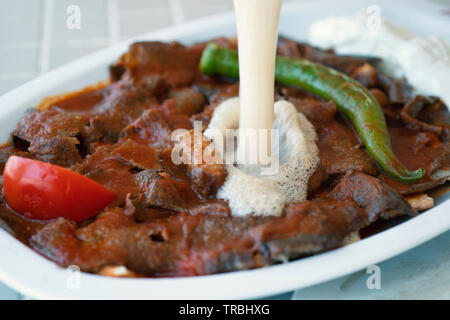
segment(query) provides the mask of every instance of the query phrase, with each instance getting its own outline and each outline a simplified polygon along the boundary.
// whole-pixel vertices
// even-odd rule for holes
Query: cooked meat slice
[[[145,195],[145,205],[148,206],[160,207],[168,209],[178,209],[183,208],[184,203],[182,194],[178,190],[173,180],[165,177],[156,172],[150,170],[146,170],[136,175],[136,181],[142,194]]]
[[[210,104],[204,108],[204,110],[200,113],[196,114],[191,117],[191,122],[197,121],[201,121],[203,129],[204,130],[206,129],[213,114],[214,110],[220,103],[229,98],[237,96],[239,93],[239,84],[232,84],[230,85],[222,85],[219,90],[218,88],[215,92],[210,99]]]
[[[303,58],[314,62],[319,63],[343,72],[349,75],[358,67],[364,64],[365,60],[358,57],[346,56],[338,56],[331,50],[323,50],[305,43],[298,43],[290,39],[283,37],[278,38],[277,54],[293,58]]]
[[[323,50],[309,45],[305,43],[299,43],[298,45],[301,57],[324,65],[342,72],[349,75],[357,68],[365,64],[365,60],[358,57],[348,56],[339,56],[335,54],[332,50]]]
[[[102,266],[118,264],[123,265],[125,261],[118,255],[117,251],[113,251],[103,250],[99,251],[97,246],[91,245],[87,242],[83,241],[76,236],[76,224],[63,218],[57,218],[47,224],[30,238],[30,245],[38,252],[62,266],[67,267],[71,265],[77,265],[84,271],[92,272],[99,271]]]
[[[88,242],[92,245],[96,245],[108,237],[108,236],[116,231],[116,229],[128,226],[134,225],[135,221],[133,216],[127,215],[125,211],[116,207],[117,208],[110,208],[98,215],[94,221],[86,226],[82,228],[77,229],[75,233],[77,237],[82,241]]]
[[[206,198],[212,197],[224,183],[227,173],[225,166],[223,163],[222,159],[217,156],[213,143],[205,138],[200,132],[195,133],[195,130],[190,130],[180,134],[176,137],[178,142],[174,148],[180,149],[181,154],[180,157],[187,170],[194,188],[199,194]],[[197,145],[201,148],[196,147]]]
[[[311,176],[308,183],[308,195],[312,195],[314,192],[320,188],[323,182],[327,180],[329,176],[324,169],[320,166],[318,166],[316,170]]]
[[[438,126],[444,128],[444,133],[442,137],[446,142],[450,137],[450,133],[448,132],[450,127],[450,113],[447,107],[443,101],[438,98],[434,97],[429,98],[434,102],[428,105],[419,112],[416,117],[418,120],[426,123],[431,125]]]
[[[151,94],[159,101],[163,100],[166,97],[170,87],[164,78],[160,75],[154,74],[156,75],[146,75],[140,78],[139,81],[134,81],[126,76],[122,78],[133,81],[134,85],[141,90],[146,93]]]
[[[392,103],[399,104],[403,104],[409,101],[413,96],[413,90],[408,84],[405,79],[395,79],[387,75],[382,73],[378,73],[377,76],[378,82],[381,87],[388,95],[389,99]]]
[[[190,88],[185,88],[173,90],[168,94],[170,98],[174,99],[175,107],[176,112],[185,114],[190,116],[194,114],[198,113],[202,111],[205,104],[205,99],[203,95],[195,90],[189,87]]]
[[[402,108],[401,113],[401,118],[406,124],[408,128],[415,130],[419,130],[433,132],[439,136],[443,135],[448,138],[450,127],[450,114],[444,104],[438,98],[426,97],[422,95],[417,95]],[[425,121],[422,121],[419,117],[421,114]]]
[[[302,57],[300,53],[299,44],[296,42],[292,40],[282,36],[278,36],[277,51],[277,55],[279,55],[292,58],[300,58]]]
[[[111,84],[110,93],[104,100],[101,105],[97,106],[94,114],[90,119],[88,131],[89,137],[88,142],[95,142],[97,141],[113,143],[117,142],[123,129],[138,118],[147,109],[154,105],[159,105],[158,101],[152,94],[152,92],[136,86],[130,80],[122,80]]]
[[[125,128],[123,130],[121,135],[124,137],[131,137],[134,139],[136,138],[149,145],[154,146],[163,146],[169,143],[170,139],[171,131],[168,124],[165,120],[162,113],[157,108],[153,108],[143,112],[139,117]]]
[[[206,198],[215,196],[216,192],[218,191],[225,181],[227,173],[225,167],[220,164],[205,164],[201,165],[196,165],[190,166],[189,172],[191,180],[197,192]]]
[[[118,170],[129,170],[133,168],[116,157],[112,155],[113,149],[114,151],[114,146],[109,144],[99,144],[101,145],[92,144],[94,151],[85,158],[83,162],[77,164],[71,167],[71,169],[85,175],[101,170],[115,169]]]
[[[434,101],[431,99],[422,95],[418,95],[406,104],[403,108],[401,112],[401,117],[403,121],[407,124],[408,128],[416,130],[430,131],[440,136],[443,132],[444,127],[432,125],[418,120],[416,118],[420,111],[428,105],[432,104]]]
[[[185,166],[178,164],[178,161],[173,162],[173,151],[174,151],[172,147],[165,149],[160,151],[159,157],[164,170],[171,178],[180,181],[190,181],[190,179]]]
[[[288,101],[292,103],[296,107],[297,111],[303,113],[307,118],[314,126],[316,128],[321,128],[326,127],[330,123],[334,121],[336,114],[336,107],[333,101],[324,102],[310,97],[303,98],[293,97],[287,97]]]
[[[310,254],[339,246],[347,235],[359,229],[365,212],[351,200],[315,200],[290,205],[283,216],[278,218],[234,217],[206,214],[177,214],[150,222],[132,224],[127,216],[119,213],[120,208],[103,214],[91,224],[76,230],[75,225],[63,219],[58,219],[49,223],[39,232],[32,237],[31,244],[37,251],[64,266],[78,264],[83,271],[97,272],[107,265],[122,265],[134,271],[145,275],[162,276],[176,276],[205,274],[252,268],[272,264],[282,260]],[[63,254],[67,249],[72,254]],[[97,253],[92,260],[92,252]]]
[[[192,124],[189,115],[179,112],[176,105],[176,99],[172,98],[164,100],[162,104],[158,107],[164,117],[164,119],[167,123],[172,131],[179,129],[186,129],[188,130],[192,128]]]
[[[229,98],[234,97],[239,95],[239,84],[228,84],[230,85],[226,85],[212,97],[210,104],[214,105],[218,105],[219,104],[223,101]]]
[[[342,174],[352,170],[358,170],[373,175],[377,174],[377,168],[373,160],[361,145],[351,128],[335,121],[331,123],[327,126],[318,130],[318,145],[321,162],[321,166],[325,169],[328,175],[338,174]]]
[[[39,159],[60,165],[69,166],[80,162],[82,157],[88,153],[88,146],[95,142],[116,142],[122,129],[141,115],[143,111],[153,104],[157,105],[156,99],[152,96],[153,92],[137,88],[129,81],[119,81],[105,88],[101,92],[102,99],[96,99],[94,105],[85,110],[80,106],[75,112],[71,109],[67,111],[57,103],[48,110],[33,110],[27,113],[19,122],[17,128],[13,133],[14,141],[23,145],[28,144],[27,149]]]
[[[77,146],[81,143],[77,138],[73,137],[63,137],[42,137],[39,139],[33,139],[30,144],[30,148],[28,150],[38,159],[43,161],[48,162],[62,166],[69,166],[78,163],[81,159]]]
[[[203,95],[206,101],[206,103],[210,103],[210,102],[216,93],[217,94],[224,86],[223,84],[218,84],[212,83],[208,80],[210,79],[205,80],[201,79],[196,81],[192,87],[194,90]]]
[[[374,222],[380,217],[385,218],[389,218],[400,214],[414,216],[418,213],[405,201],[403,197],[387,184],[375,177],[370,176],[358,171],[353,171],[347,173],[333,189],[328,195],[337,199],[350,199],[354,201],[365,210],[367,214],[366,221],[367,224]]]
[[[130,139],[128,139],[118,147],[112,152],[112,155],[125,162],[130,166],[134,168],[137,168],[142,170],[149,169],[157,171],[162,171],[162,167],[158,157],[158,153],[155,149],[143,144],[138,143]]]
[[[137,185],[135,183],[133,174],[126,170],[108,169],[99,169],[101,170],[94,171],[86,175],[88,177],[94,180],[115,192],[116,196],[115,200],[109,204],[109,207],[120,206],[125,205],[127,195],[130,194],[135,195],[138,191]]]
[[[137,82],[150,75],[160,75],[170,86],[175,87],[190,85],[194,80],[197,72],[198,64],[204,46],[198,46],[186,47],[178,43],[146,42],[136,42],[131,45],[127,53],[123,55],[120,63],[130,74],[133,79]]]
[[[136,198],[132,199],[130,198],[126,211],[134,214],[137,222],[153,222],[157,219],[166,218],[170,215],[172,215],[179,211],[193,215],[197,215],[201,214],[208,215],[219,215],[225,218],[231,215],[231,211],[226,201],[218,199],[212,199],[208,201],[202,201],[196,198],[195,203],[191,204],[187,207],[181,210],[175,206],[173,209],[166,209],[159,207],[146,206],[145,196],[140,195]]]
[[[83,119],[79,117],[75,117],[71,114],[58,111],[54,109],[46,110],[30,109],[19,121],[16,129],[12,134],[23,140],[30,142],[35,137],[61,136],[62,137],[74,137],[81,132],[85,124],[86,119]]]
[[[287,206],[285,215],[278,219],[274,219],[250,230],[251,235],[263,243],[270,253],[270,258],[279,261],[285,261],[292,258],[311,254],[340,245],[346,236],[362,227],[365,213],[356,203],[351,200],[335,200],[331,199],[321,200],[307,201],[291,204]]]
[[[35,157],[41,160],[64,166],[69,166],[79,162],[81,158],[79,151],[80,140],[82,136],[86,136],[84,128],[88,120],[84,117],[80,116],[76,117],[68,113],[61,112],[53,109],[43,111],[32,109],[27,112],[19,121],[16,129],[12,134],[16,142],[21,141],[22,145],[24,140],[29,144],[28,151]]]
[[[299,112],[302,112],[315,127],[318,135],[318,140],[317,144],[320,152],[321,166],[327,176],[335,174],[342,174],[350,170],[359,170],[374,175],[378,172],[375,163],[363,148],[357,137],[351,127],[340,118],[336,113],[336,106],[332,101],[326,102],[321,101],[311,98],[289,98]]]
[[[193,191],[187,182],[176,181],[171,178],[165,173],[160,173],[150,170],[144,170],[136,175],[136,182],[141,193],[138,199],[144,205],[141,207],[158,207],[183,212],[187,212],[191,206],[199,203],[199,199]]]

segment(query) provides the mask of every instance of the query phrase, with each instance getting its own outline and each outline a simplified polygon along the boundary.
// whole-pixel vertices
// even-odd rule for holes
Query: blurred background
[[[233,10],[232,0],[16,0],[12,1],[0,0],[0,95],[34,78],[63,64],[107,46],[131,37],[187,21]],[[364,271],[340,278],[327,283],[298,291],[293,298],[335,298],[342,295],[342,288],[359,290],[359,286],[364,287]],[[404,265],[408,265],[411,257],[419,255],[425,258],[433,246],[444,247],[450,239],[450,231],[438,238],[395,259],[384,263],[386,269],[391,264],[391,270],[399,270],[398,263],[405,260]],[[0,299],[21,299],[27,298],[0,283]],[[450,279],[438,279],[434,282],[425,277],[422,283],[413,282],[415,286],[424,288],[424,282],[431,288],[440,288],[439,284]],[[77,26],[76,21],[67,18],[77,14],[78,7],[81,12],[81,25]],[[427,0],[432,3],[448,5],[450,15],[450,0]],[[448,268],[449,257],[445,258],[437,267]],[[292,292],[274,298],[288,299],[294,296]],[[313,0],[284,0],[284,3],[315,1]],[[437,257],[430,256],[430,263],[436,266]],[[446,294],[450,294],[447,286],[441,288],[446,290]],[[410,277],[411,273],[405,273],[404,277]],[[413,7],[416,0],[410,0]],[[345,298],[355,298],[348,294]],[[328,11],[333,8],[323,8]],[[388,298],[399,297],[394,295]]]
[[[18,0],[10,1],[2,0],[0,7],[0,95],[1,95],[37,76],[70,61],[106,46],[131,37],[175,24],[210,15],[233,10],[232,0]],[[78,29],[76,25],[72,23],[71,28],[67,26],[68,18],[75,13],[74,6],[78,6],[81,12],[81,24]],[[429,0],[430,2],[450,4],[450,0]],[[315,0],[284,0],[284,3],[313,1]]]

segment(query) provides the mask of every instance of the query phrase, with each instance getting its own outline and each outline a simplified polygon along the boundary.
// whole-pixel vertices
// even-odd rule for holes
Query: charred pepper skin
[[[334,101],[338,110],[348,118],[356,130],[366,149],[381,169],[391,177],[401,182],[412,183],[421,179],[425,174],[423,167],[413,171],[408,170],[398,159],[392,151],[391,141],[382,109],[374,97],[365,87],[355,80],[333,69],[302,59],[295,59],[278,56],[276,60],[275,77],[276,82],[286,85],[299,87],[324,99]],[[214,43],[209,43],[204,51],[199,66],[201,72],[207,75],[221,75],[235,78],[239,77],[238,55],[236,51],[221,47]]]

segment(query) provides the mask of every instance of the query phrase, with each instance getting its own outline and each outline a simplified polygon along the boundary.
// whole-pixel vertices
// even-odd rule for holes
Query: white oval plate
[[[450,228],[450,203],[448,195],[438,205],[415,218],[374,236],[339,249],[289,263],[254,270],[195,277],[151,279],[126,279],[112,278],[83,273],[75,275],[47,260],[0,229],[0,280],[15,289],[33,298],[58,299],[233,299],[263,297],[293,290],[319,283],[359,270],[397,255],[437,236]],[[35,105],[45,96],[77,89],[107,77],[107,66],[124,52],[131,41],[138,39],[167,41],[177,39],[186,43],[208,39],[217,36],[235,35],[233,12],[180,25],[142,36],[92,54],[50,72],[16,89],[0,98],[0,136],[4,142],[26,109]],[[450,41],[450,16],[443,14],[444,7],[414,1],[414,8],[411,1],[338,1],[329,1],[325,0],[284,5],[280,22],[280,33],[299,40],[307,40],[307,30],[312,21],[328,16],[352,13],[373,4],[380,5],[382,15],[423,35],[439,34],[445,41]],[[78,282],[79,288],[72,285]]]

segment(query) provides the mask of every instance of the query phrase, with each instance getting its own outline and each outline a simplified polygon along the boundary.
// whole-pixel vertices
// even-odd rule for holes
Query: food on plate
[[[227,163],[198,161],[176,164],[172,158],[173,151],[181,142],[171,135],[179,128],[194,141],[195,135],[208,129],[217,109],[229,98],[238,96],[237,64],[215,65],[220,75],[207,75],[206,69],[213,67],[200,63],[202,55],[220,47],[221,62],[236,58],[237,41],[223,38],[187,46],[178,43],[136,42],[110,68],[110,82],[53,100],[44,107],[30,109],[19,121],[10,141],[0,148],[0,160],[3,171],[3,196],[0,205],[0,218],[14,236],[45,257],[62,266],[78,265],[83,271],[111,276],[155,277],[200,275],[262,267],[334,249],[363,237],[372,224],[418,215],[418,211],[431,206],[427,193],[450,177],[449,136],[450,116],[446,105],[438,97],[414,94],[406,80],[394,78],[380,71],[372,58],[346,56],[281,37],[278,41],[277,53],[289,72],[289,78],[280,77],[285,68],[278,68],[274,99],[288,101],[314,128],[318,154],[317,163],[308,180],[307,199],[302,201],[286,201],[279,215],[235,215],[226,199],[216,196],[228,180]],[[103,186],[90,194],[93,205],[100,200],[99,193],[109,200],[98,204],[95,215],[84,215],[87,211],[68,214],[72,208],[52,219],[48,216],[27,215],[30,211],[15,204],[15,195],[8,194],[12,180],[8,173],[11,159],[49,169],[60,179],[75,180],[83,176],[84,185]],[[359,88],[368,99],[366,110],[373,110],[374,98],[384,115],[374,112],[359,118],[360,110],[347,102],[359,104],[349,91],[345,96],[333,86],[343,84]],[[302,78],[302,65],[307,65],[327,76],[313,86],[303,86],[310,80]],[[213,161],[221,156],[209,146],[214,143],[208,136],[200,135],[200,153]],[[371,147],[370,142],[391,141],[390,145]],[[397,158],[401,166],[388,162]],[[187,158],[197,159],[194,150]],[[196,121],[201,121],[201,127],[194,128]],[[62,190],[54,189],[55,198]],[[330,73],[334,82],[328,86]],[[379,122],[384,116],[385,126]],[[48,168],[42,162],[52,164]]]
[[[298,112],[293,104],[285,100],[278,100],[274,106],[274,118],[273,128],[279,132],[278,139],[272,139],[272,154],[270,158],[275,161],[268,166],[253,166],[249,167],[237,161],[227,161],[226,164],[227,176],[223,185],[216,193],[216,197],[227,201],[232,215],[243,216],[251,214],[257,216],[280,216],[283,212],[284,204],[306,200],[308,191],[308,181],[317,168],[319,160],[317,144],[317,135],[313,126],[304,115]],[[219,145],[226,146],[226,131],[239,126],[240,101],[237,96],[221,102],[215,109],[204,135],[211,140],[216,147]],[[235,160],[238,146],[235,148],[225,149],[225,161],[228,157]],[[218,133],[217,137],[214,133]]]
[[[297,86],[327,100],[331,100],[335,103],[338,110],[347,116],[356,130],[366,149],[381,168],[392,177],[404,182],[421,180],[425,173],[423,167],[413,171],[408,170],[397,158],[392,151],[389,135],[382,110],[374,96],[360,83],[340,72],[305,59],[295,59],[287,57],[278,57],[276,63],[275,78],[278,83],[290,86]],[[223,75],[232,77],[238,75],[238,59],[237,54],[228,49],[219,47],[212,42],[206,49],[200,64],[200,70],[204,73],[210,75]]]

